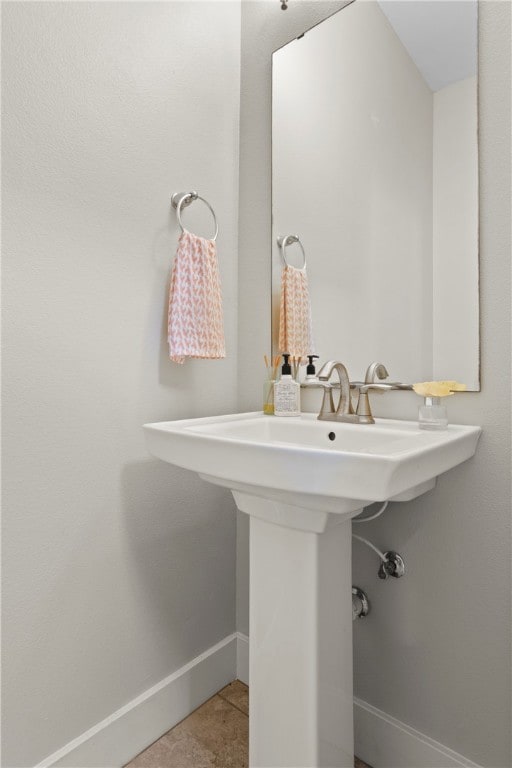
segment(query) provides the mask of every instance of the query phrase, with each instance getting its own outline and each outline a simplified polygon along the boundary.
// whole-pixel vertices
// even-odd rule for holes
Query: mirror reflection
[[[279,299],[284,261],[278,239],[292,234],[300,237],[300,244],[290,240],[286,251],[287,263],[301,268],[305,249],[313,326],[314,350],[322,359],[343,359],[353,379],[361,379],[370,360],[384,360],[392,379],[411,382],[435,379],[458,379],[471,390],[479,390],[478,221],[477,59],[477,1],[356,0],[273,54],[273,255],[273,340],[275,353],[289,351],[279,348]]]

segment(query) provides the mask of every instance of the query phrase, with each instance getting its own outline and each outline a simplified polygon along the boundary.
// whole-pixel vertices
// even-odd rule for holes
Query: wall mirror
[[[353,380],[361,379],[371,360],[384,362],[392,380],[411,382],[435,379],[456,379],[479,391],[478,183],[477,84],[477,0],[355,0],[273,54],[272,175],[273,234],[272,271],[273,346],[278,349],[279,300],[282,263],[277,237],[298,234],[306,252],[316,351],[322,361],[334,358],[344,361]],[[287,247],[287,260],[301,267],[303,257],[298,245]]]

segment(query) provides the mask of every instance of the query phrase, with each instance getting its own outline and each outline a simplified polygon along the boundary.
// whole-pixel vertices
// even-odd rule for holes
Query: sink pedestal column
[[[315,512],[234,492],[239,509],[250,514],[250,693],[249,766],[256,768],[353,768],[353,686],[351,564],[351,522],[348,516]],[[269,520],[296,521],[302,529]]]

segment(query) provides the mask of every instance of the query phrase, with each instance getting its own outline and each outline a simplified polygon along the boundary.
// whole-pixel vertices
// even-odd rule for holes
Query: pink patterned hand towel
[[[287,264],[283,269],[282,276],[280,310],[279,339],[279,348],[282,353],[286,352],[295,357],[304,357],[315,353],[312,330],[312,319],[307,276],[305,268],[299,269]]]
[[[186,357],[216,359],[226,357],[225,348],[221,288],[215,242],[192,234],[185,229],[180,236],[172,270],[169,295],[168,320],[168,337],[170,360],[182,364]]]

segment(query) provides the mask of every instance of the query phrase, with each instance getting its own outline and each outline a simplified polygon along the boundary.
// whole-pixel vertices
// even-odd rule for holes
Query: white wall
[[[143,422],[233,411],[236,400],[237,330],[237,235],[240,3],[115,2],[3,3],[4,297],[4,437],[3,766],[32,766],[234,630],[235,513],[230,494],[148,457],[141,428]],[[224,292],[228,358],[224,361],[187,362],[182,368],[168,362],[164,328],[167,276],[179,229],[169,204],[172,191],[197,188],[214,206],[220,220],[219,253]],[[200,212],[188,209],[190,229]]]
[[[368,533],[377,545],[398,550],[407,562],[407,577],[392,583],[378,580],[376,559],[361,546],[354,547],[354,582],[368,590],[372,604],[372,615],[355,627],[355,695],[484,766],[505,768],[511,764],[510,724],[511,720],[511,591],[510,343],[510,3],[492,2],[480,3],[479,95],[480,157],[480,239],[482,392],[451,397],[448,411],[453,422],[482,424],[484,432],[475,458],[442,478],[434,491],[410,503],[393,505],[383,518],[368,526]],[[271,52],[343,4],[295,1],[286,13],[275,13],[274,3],[252,2],[242,5],[242,66],[239,236],[240,240],[239,291],[244,298],[239,311],[239,408],[248,410],[260,407],[261,364],[256,350],[266,350],[270,342],[270,239],[271,117],[270,112]],[[242,518],[238,533],[238,575],[237,618],[239,631],[248,632],[247,593],[247,521]],[[418,402],[414,395],[391,393],[376,400],[376,414],[416,418]],[[340,352],[332,349],[328,354],[335,358]]]
[[[478,389],[479,348],[475,341],[479,337],[478,234],[478,132],[476,107],[477,99],[477,77],[470,77],[445,87],[433,94],[433,364],[433,380],[451,379],[451,372],[471,390]]]

